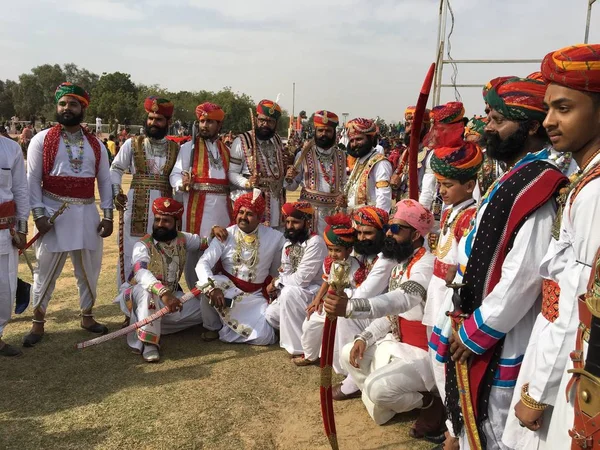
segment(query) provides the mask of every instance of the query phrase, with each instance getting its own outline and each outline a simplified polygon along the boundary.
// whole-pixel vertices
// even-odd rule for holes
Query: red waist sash
[[[86,199],[93,198],[94,196],[95,177],[81,177],[61,176],[43,175],[43,189],[55,195],[63,197],[69,197],[81,199]]]
[[[266,291],[266,287],[268,286],[272,279],[272,278],[269,274],[263,283],[253,283],[240,279],[229,273],[223,269],[221,269],[221,274],[224,275],[232,281],[237,288],[247,293],[251,293],[256,291],[261,290],[263,297],[268,300],[269,297]]]
[[[398,318],[401,342],[420,348],[428,352],[428,342],[426,330],[426,326],[420,321],[410,321],[400,317]]]
[[[15,221],[16,209],[16,203],[13,201],[7,201],[9,202],[0,203],[0,229],[7,229],[11,227]]]
[[[229,180],[227,179],[218,179],[207,177],[202,177],[197,175],[193,175],[192,178],[192,182],[195,183],[204,183],[220,185],[229,185]]]

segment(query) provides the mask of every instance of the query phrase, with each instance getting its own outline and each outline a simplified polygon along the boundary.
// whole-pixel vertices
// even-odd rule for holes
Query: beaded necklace
[[[238,229],[235,235],[235,245],[233,257],[234,267],[234,275],[237,276],[242,265],[246,267],[249,271],[249,280],[252,281],[255,275],[255,269],[259,261],[259,243],[258,228],[251,233],[247,234]],[[245,256],[248,252],[250,256]]]
[[[68,156],[71,169],[73,173],[80,173],[82,169],[84,152],[84,143],[83,134],[80,129],[77,133],[68,133],[64,130],[62,134]],[[79,149],[78,152],[77,157],[74,157],[72,147],[72,145],[77,145]]]

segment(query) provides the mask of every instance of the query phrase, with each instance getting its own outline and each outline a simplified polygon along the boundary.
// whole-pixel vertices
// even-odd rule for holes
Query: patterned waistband
[[[133,178],[131,184],[131,188],[138,189],[149,189],[166,190],[170,190],[171,188],[168,178],[166,176],[158,175],[139,175],[135,174]]]
[[[64,202],[75,205],[81,205],[92,204],[96,201],[94,197],[88,198],[80,198],[61,196],[52,193],[46,190],[43,190],[43,195],[59,202]]]
[[[335,205],[338,194],[325,193],[323,192],[303,188],[300,193],[299,200],[306,201],[317,204],[317,206],[328,206]]]
[[[448,271],[452,266],[451,264],[447,264],[440,261],[436,258],[434,262],[434,264],[433,275],[445,281]]]
[[[220,195],[229,195],[230,189],[228,185],[221,185],[209,183],[194,183],[190,185],[191,190]]]
[[[11,228],[14,224],[16,222],[16,218],[15,216],[12,216],[8,217],[4,217],[0,218],[0,230],[5,229]]]

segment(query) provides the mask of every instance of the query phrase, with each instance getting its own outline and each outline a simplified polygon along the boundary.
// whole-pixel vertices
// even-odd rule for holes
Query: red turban
[[[431,114],[435,123],[444,123],[448,124],[457,122],[462,121],[465,111],[464,106],[462,102],[450,102],[443,105],[436,106],[432,109]]]
[[[377,133],[377,128],[375,123],[373,120],[362,118],[355,118],[347,123],[346,127],[348,131],[348,136],[351,137],[361,134],[373,136]]]
[[[541,81],[545,81],[541,72],[537,71],[528,75],[526,78]]]
[[[225,113],[220,106],[210,102],[206,102],[197,106],[195,112],[198,119],[199,120],[203,119],[208,120],[215,120],[220,122],[224,121]]]
[[[499,112],[509,120],[515,121],[532,120],[543,121],[546,116],[546,109],[543,102],[547,86],[544,82],[533,79],[513,77],[503,77],[492,80],[489,84],[489,89],[484,88],[485,102],[493,109]]]
[[[544,58],[541,68],[542,74],[546,82],[556,83],[572,89],[590,92],[600,92],[600,44],[581,44],[564,48],[550,53]]]
[[[237,216],[241,207],[243,207],[252,211],[260,218],[261,220],[264,214],[266,206],[265,200],[260,190],[256,189],[254,191],[246,193],[242,195],[236,200],[234,204],[233,215],[234,221]]]
[[[366,206],[360,208],[354,212],[352,219],[357,226],[371,226],[376,228],[382,230],[384,225],[389,221],[389,214],[385,210],[372,206]]]
[[[339,123],[339,119],[337,115],[333,112],[324,110],[321,110],[314,113],[313,119],[314,127],[317,128],[330,127],[337,128]]]
[[[176,219],[181,220],[184,210],[184,205],[181,203],[171,198],[163,197],[155,199],[152,205],[152,212],[156,215],[163,215],[175,217]]]
[[[166,99],[153,96],[151,96],[145,99],[144,106],[146,112],[150,113],[154,113],[162,115],[167,118],[172,117],[174,109],[174,104],[170,101]]]
[[[324,232],[324,239],[327,245],[332,245],[346,247],[352,247],[355,239],[355,231],[352,226],[351,218],[343,213],[339,213],[325,218],[327,225]]]
[[[265,99],[258,102],[256,110],[257,114],[266,116],[277,120],[281,117],[282,113],[281,107],[276,103],[270,100]]]
[[[285,217],[290,216],[300,220],[307,220],[311,219],[314,214],[314,209],[310,203],[303,201],[291,203],[290,202],[286,203],[282,206],[282,213]]]

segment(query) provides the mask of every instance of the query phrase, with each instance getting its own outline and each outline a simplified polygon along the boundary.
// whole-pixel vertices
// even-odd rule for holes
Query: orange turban
[[[348,136],[350,137],[361,134],[373,136],[377,133],[377,127],[374,121],[369,119],[361,118],[355,118],[347,123],[346,127],[348,131]]]
[[[339,119],[337,115],[333,112],[324,110],[321,110],[314,113],[313,120],[314,126],[315,128],[332,127],[335,129],[339,123]]]
[[[162,115],[167,118],[172,117],[174,109],[174,104],[170,101],[166,99],[153,96],[151,96],[145,99],[144,106],[146,112],[151,113],[156,113]]]
[[[285,217],[290,216],[300,220],[307,220],[311,219],[314,214],[314,209],[310,203],[302,201],[292,203],[290,202],[284,204],[282,207],[282,213]]]
[[[360,208],[354,212],[352,219],[357,226],[371,226],[376,228],[382,230],[384,225],[388,222],[389,218],[389,214],[385,210],[372,206],[366,206]]]
[[[208,120],[215,120],[220,122],[224,121],[225,113],[220,106],[210,102],[206,102],[197,106],[195,112],[198,119],[199,120],[203,119]]]

